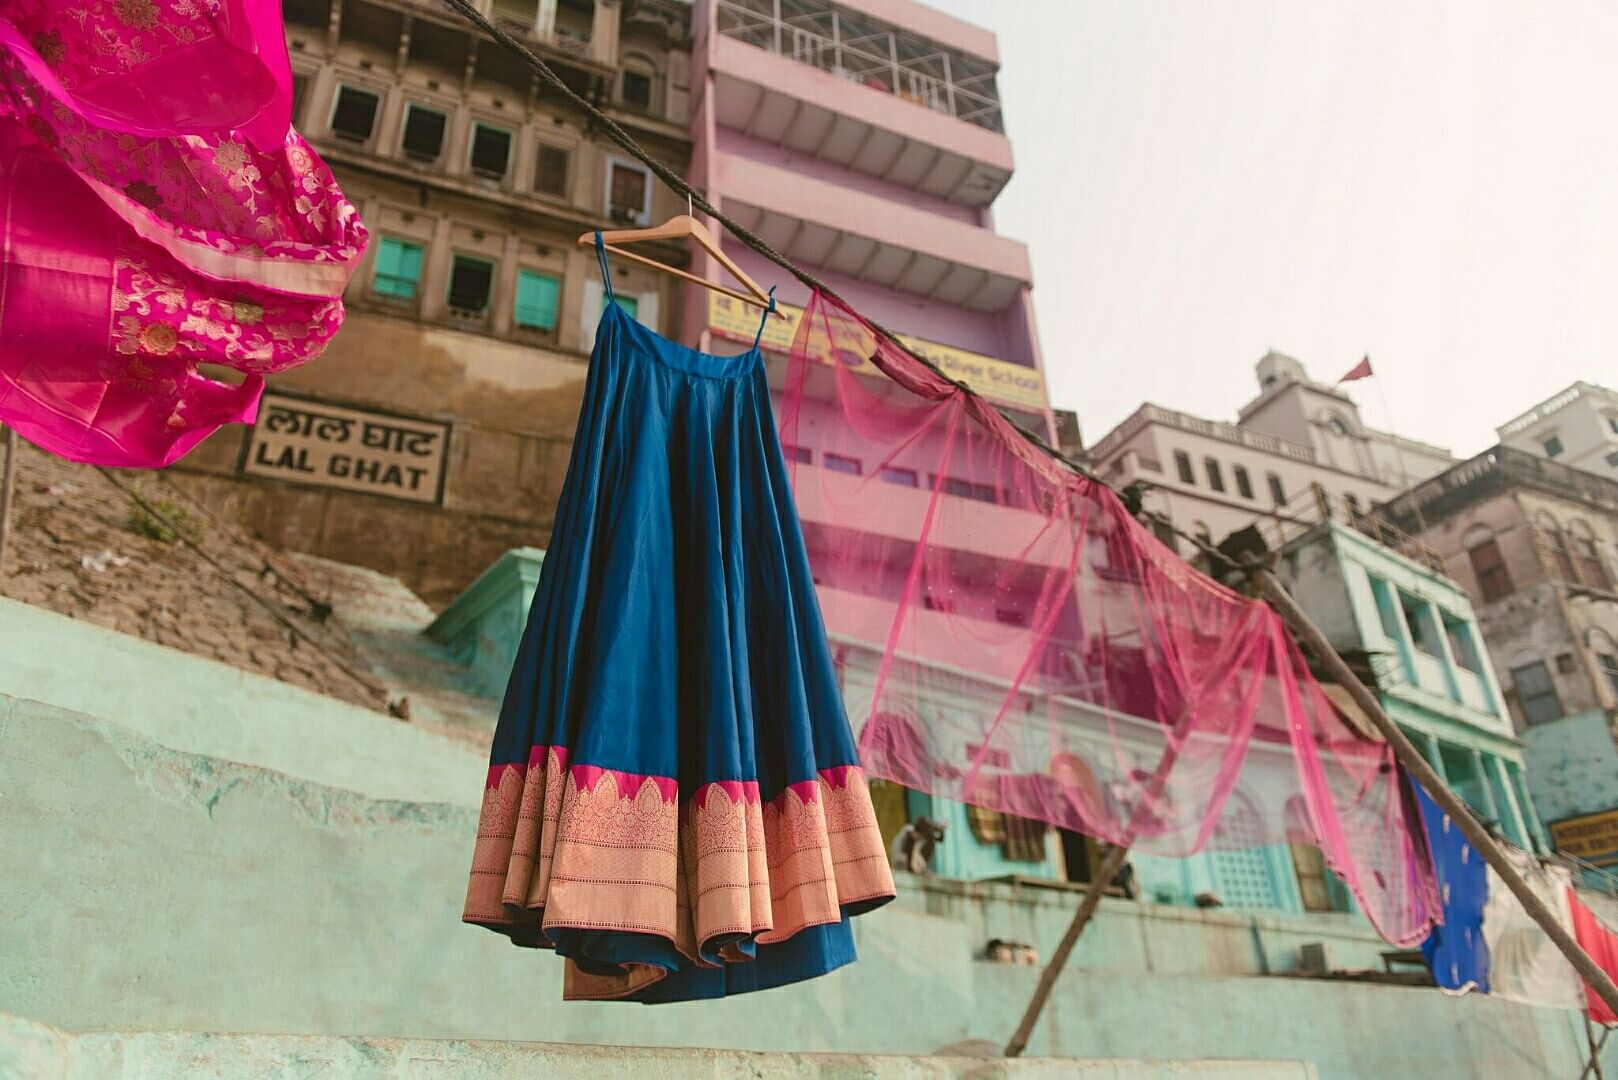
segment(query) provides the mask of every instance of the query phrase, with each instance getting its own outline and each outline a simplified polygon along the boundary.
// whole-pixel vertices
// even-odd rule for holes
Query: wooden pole
[[[1585,1031],[1590,1057],[1578,1080],[1584,1080],[1593,1073],[1595,1080],[1605,1080],[1601,1059],[1601,1053],[1610,1030],[1604,1031],[1599,1041],[1595,1036],[1594,1027],[1586,1010],[1583,1017]]]
[[[1004,1051],[1005,1057],[1017,1057],[1023,1052],[1051,992],[1079,938],[1098,907],[1103,894],[1123,865],[1129,850],[1125,844],[1111,847],[1103,860],[1070,925],[1045,968],[1035,991],[1016,1030]]]
[[[1069,927],[1044,971],[1021,1021],[1004,1051],[1005,1057],[1017,1057],[1023,1052],[1054,985],[1072,951],[1098,906],[1104,892],[1123,865],[1147,809],[1160,795],[1177,760],[1179,750],[1194,718],[1192,708],[1186,707],[1168,737],[1166,747],[1145,787],[1144,797],[1132,815],[1124,832],[1123,842],[1113,846],[1103,860]]]
[[[1618,984],[1585,952],[1512,865],[1500,844],[1483,828],[1466,805],[1443,782],[1401,729],[1387,716],[1375,695],[1363,684],[1269,569],[1252,563],[1248,571],[1267,594],[1271,604],[1367,716],[1394,750],[1397,758],[1452,820],[1516,897],[1589,986],[1618,1013]]]
[[[5,444],[6,452],[3,475],[0,479],[0,574],[4,573],[5,561],[9,542],[15,480],[15,470],[17,454],[17,439],[15,431],[9,427],[5,427]]]

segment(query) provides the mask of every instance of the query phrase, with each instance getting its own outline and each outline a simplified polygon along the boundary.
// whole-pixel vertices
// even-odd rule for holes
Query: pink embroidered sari
[[[325,165],[290,126],[290,75],[278,3],[272,0],[0,0],[0,421],[47,450],[71,459],[113,466],[162,467],[180,458],[222,424],[253,420],[265,376],[317,357],[342,321],[341,293],[364,249],[366,232]],[[236,370],[244,378],[221,382],[200,370],[206,363]]]

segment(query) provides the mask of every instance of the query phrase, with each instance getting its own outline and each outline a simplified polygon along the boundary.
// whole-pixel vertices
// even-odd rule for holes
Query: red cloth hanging
[[[1580,947],[1610,976],[1618,981],[1618,935],[1608,929],[1588,907],[1579,900],[1574,890],[1569,888],[1568,895],[1575,938]],[[1588,1014],[1593,1021],[1609,1026],[1618,1025],[1618,1018],[1607,1003],[1586,983],[1584,987]]]

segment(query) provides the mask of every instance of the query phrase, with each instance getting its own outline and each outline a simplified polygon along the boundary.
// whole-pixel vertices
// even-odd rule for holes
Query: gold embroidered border
[[[854,767],[826,772],[818,781],[796,784],[766,805],[758,803],[755,785],[709,785],[682,808],[665,797],[655,778],[641,778],[632,792],[619,789],[625,775],[607,771],[583,787],[554,748],[537,755],[533,765],[496,767],[486,790],[463,919],[526,938],[550,928],[616,929],[654,934],[670,940],[693,961],[707,964],[743,958],[730,944],[702,948],[719,937],[755,935],[761,945],[785,940],[806,927],[840,921],[841,906],[893,895],[894,889],[863,774]],[[645,984],[641,974],[599,977],[577,972],[570,967],[568,996],[622,996]]]

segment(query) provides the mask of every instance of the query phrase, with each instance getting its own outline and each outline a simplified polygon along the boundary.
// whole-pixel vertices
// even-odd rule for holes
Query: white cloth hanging
[[[1539,925],[1531,918],[1503,880],[1491,867],[1488,872],[1488,897],[1483,914],[1483,933],[1489,952],[1491,995],[1527,1005],[1575,1009],[1586,1007],[1582,983],[1574,969]],[[1533,855],[1507,846],[1506,853],[1514,867],[1571,936],[1573,930],[1568,895],[1572,875],[1564,868],[1542,866]]]

